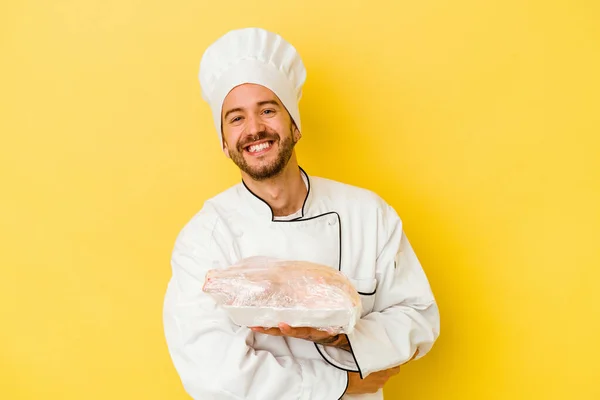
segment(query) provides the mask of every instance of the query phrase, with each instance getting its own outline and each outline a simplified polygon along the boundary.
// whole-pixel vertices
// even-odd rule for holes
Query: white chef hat
[[[203,99],[207,101],[212,111],[215,126],[222,145],[221,124],[222,105],[226,96],[234,87],[246,83],[252,83],[261,85],[273,91],[283,103],[300,131],[301,127],[298,103],[302,94],[302,87],[306,78],[306,72],[302,60],[294,47],[277,34],[258,28],[245,28],[228,32],[207,48],[202,57],[200,64],[199,78]]]

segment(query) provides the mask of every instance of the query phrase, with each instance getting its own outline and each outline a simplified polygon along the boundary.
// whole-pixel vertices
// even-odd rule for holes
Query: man
[[[294,148],[302,133],[298,105],[306,75],[303,63],[294,48],[277,34],[252,28],[231,31],[212,44],[202,56],[199,76],[203,97],[209,103],[224,153],[241,169],[242,182],[209,200],[183,229],[177,238],[172,258],[173,276],[168,286],[164,308],[165,334],[172,359],[187,392],[195,399],[321,400],[352,399],[383,399],[382,388],[389,377],[398,372],[400,365],[426,355],[439,335],[439,314],[429,283],[403,231],[401,221],[394,210],[373,192],[310,175],[299,167]],[[249,256],[268,256],[291,260],[303,260],[331,266],[347,276],[360,294],[363,310],[361,318],[352,334],[334,336],[306,327],[293,328],[284,324],[272,329],[236,326],[202,289],[206,272],[213,268],[223,268]]]

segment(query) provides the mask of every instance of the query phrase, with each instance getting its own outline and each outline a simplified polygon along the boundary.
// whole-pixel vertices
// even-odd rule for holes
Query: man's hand
[[[346,393],[349,394],[358,394],[375,393],[382,388],[391,377],[399,373],[401,367],[394,367],[386,370],[374,372],[368,375],[365,379],[361,379],[359,373],[352,372],[348,372],[348,387]]]
[[[284,323],[280,323],[278,328],[271,328],[267,329],[258,327],[252,327],[251,330],[255,332],[276,336],[284,336],[297,338],[314,342],[319,344],[341,348],[345,350],[350,351],[346,335],[332,335],[327,332],[308,327],[302,327],[294,328]]]

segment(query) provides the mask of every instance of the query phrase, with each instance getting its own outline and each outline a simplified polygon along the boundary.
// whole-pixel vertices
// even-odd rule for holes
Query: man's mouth
[[[244,147],[244,148],[247,152],[251,154],[256,155],[263,153],[269,150],[272,146],[274,142],[275,141],[268,140],[266,141],[262,141],[258,143],[254,143],[250,145]]]

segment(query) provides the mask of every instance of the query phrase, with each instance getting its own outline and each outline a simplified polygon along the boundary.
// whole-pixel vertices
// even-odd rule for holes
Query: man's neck
[[[252,192],[268,203],[273,211],[274,216],[286,216],[294,213],[302,207],[307,194],[307,188],[302,177],[299,167],[294,157],[293,157],[281,173],[277,176],[267,180],[261,181],[255,181],[245,174],[243,174],[243,178],[244,182]]]

